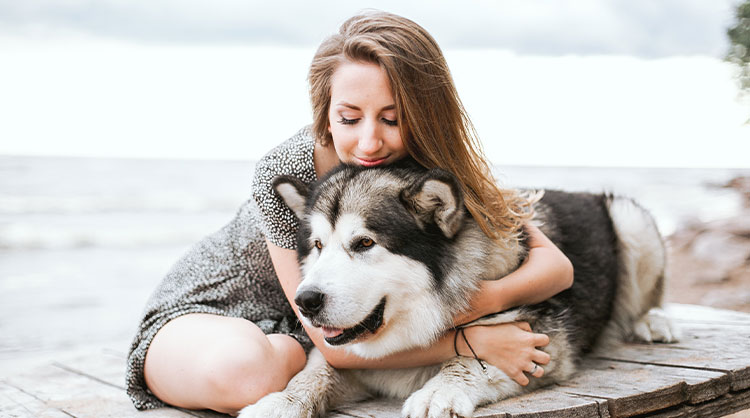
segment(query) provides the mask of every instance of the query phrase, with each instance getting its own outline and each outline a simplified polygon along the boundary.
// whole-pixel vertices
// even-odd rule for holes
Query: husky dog
[[[327,345],[344,346],[361,357],[376,358],[411,348],[428,346],[453,326],[453,317],[468,308],[470,299],[482,280],[498,280],[520,266],[529,251],[524,237],[509,236],[499,245],[488,238],[465,209],[461,187],[454,176],[442,170],[427,170],[408,162],[381,168],[339,167],[310,188],[293,177],[274,178],[274,188],[299,218],[298,255],[303,277],[294,300],[307,324],[321,328]],[[476,407],[570,378],[583,354],[603,345],[610,346],[632,337],[647,341],[672,342],[676,337],[672,324],[660,309],[665,277],[665,246],[651,216],[632,200],[609,195],[547,191],[535,205],[535,222],[575,265],[574,286],[541,304],[520,307],[478,320],[473,325],[528,321],[535,332],[548,334],[551,343],[543,349],[552,356],[542,378],[533,378],[525,388],[491,365],[484,367],[473,358],[457,356],[437,366],[392,370],[348,370],[331,368],[317,349],[310,353],[307,363],[282,392],[272,393],[242,410],[239,417],[317,417],[340,405],[373,396],[407,398],[401,411],[404,417],[471,417]]]

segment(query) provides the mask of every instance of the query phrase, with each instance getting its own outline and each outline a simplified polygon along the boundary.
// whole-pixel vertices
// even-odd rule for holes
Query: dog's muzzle
[[[384,324],[384,316],[386,301],[384,296],[366,318],[356,325],[350,328],[342,329],[335,335],[325,337],[325,341],[331,345],[342,345],[350,342],[367,332],[373,334]],[[295,296],[295,301],[301,313],[312,322],[315,327],[325,326],[316,322],[315,318],[322,310],[325,304],[326,295],[317,289],[303,290]]]

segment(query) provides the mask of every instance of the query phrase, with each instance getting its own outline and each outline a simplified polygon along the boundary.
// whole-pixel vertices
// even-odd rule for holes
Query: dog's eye
[[[321,250],[323,246],[320,240],[316,240],[314,241],[314,245],[317,249]]]
[[[363,252],[369,250],[375,244],[374,240],[368,237],[363,237],[361,238],[357,238],[351,242],[351,250],[357,252]]]

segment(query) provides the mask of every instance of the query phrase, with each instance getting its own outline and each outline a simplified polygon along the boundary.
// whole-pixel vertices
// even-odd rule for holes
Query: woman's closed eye
[[[385,118],[381,118],[382,121],[387,125],[392,126],[396,126],[398,125],[398,121]]]
[[[358,122],[360,118],[348,119],[342,116],[338,123],[345,125],[352,125]]]
[[[355,118],[349,119],[342,116],[340,120],[337,122],[343,125],[353,125],[359,122],[360,118]],[[386,118],[381,118],[382,122],[389,126],[398,126],[398,122],[397,120],[393,120]]]

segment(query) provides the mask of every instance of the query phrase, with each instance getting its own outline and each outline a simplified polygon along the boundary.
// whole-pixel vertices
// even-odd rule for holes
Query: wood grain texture
[[[475,414],[476,418],[578,418],[655,417],[666,418],[689,417],[717,417],[750,408],[750,315],[696,306],[670,305],[670,313],[678,317],[684,333],[682,340],[675,344],[627,344],[604,355],[591,356],[585,360],[580,371],[568,382],[478,408]],[[64,357],[18,374],[0,379],[0,417],[121,417],[125,418],[180,417],[224,418],[229,416],[207,411],[189,411],[172,408],[165,408],[142,412],[135,409],[125,393],[124,375],[125,355],[121,349],[93,349],[87,354]],[[374,399],[341,408],[328,415],[332,418],[385,418],[400,417],[401,400]]]
[[[683,324],[683,335],[680,342],[673,344],[628,344],[601,357],[610,360],[667,366],[678,368],[710,370],[728,374],[730,378],[732,391],[737,391],[749,388],[750,382],[750,326],[727,325],[720,323],[709,324],[705,323],[695,323],[691,324]]]
[[[740,411],[750,409],[750,388],[745,391],[729,393],[713,401],[695,405],[682,405],[662,411],[658,411],[652,414],[646,416],[656,418],[686,418],[709,417],[720,417]]]

